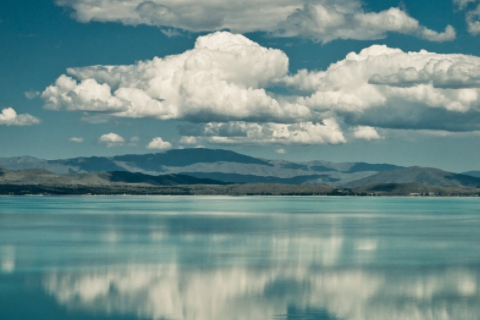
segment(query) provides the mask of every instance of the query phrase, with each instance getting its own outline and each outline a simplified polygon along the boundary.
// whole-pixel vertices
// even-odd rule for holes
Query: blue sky
[[[229,149],[255,156],[303,161],[310,160],[385,162],[403,165],[433,166],[454,171],[479,170],[480,148],[480,54],[478,17],[480,1],[443,0],[427,1],[391,1],[323,0],[259,1],[231,2],[182,0],[178,1],[50,0],[23,1],[5,0],[0,3],[0,115],[0,157],[30,155],[48,159],[80,156],[159,152],[172,148],[200,146]]]

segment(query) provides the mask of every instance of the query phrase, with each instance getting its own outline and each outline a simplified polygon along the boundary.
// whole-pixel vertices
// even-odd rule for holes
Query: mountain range
[[[369,185],[390,184],[413,184],[433,186],[465,187],[470,188],[480,187],[480,172],[473,171],[460,174],[448,172],[433,168],[411,167],[406,168],[390,164],[372,164],[361,162],[336,163],[325,161],[293,162],[281,160],[271,160],[257,158],[227,150],[217,150],[201,148],[170,150],[162,153],[133,155],[122,155],[111,157],[84,157],[56,160],[46,160],[30,157],[0,158],[0,168],[11,170],[28,170],[23,173],[18,172],[17,175],[23,175],[18,181],[36,180],[43,184],[48,180],[67,185],[70,179],[91,185],[103,185],[107,182],[136,183],[152,185],[199,184],[252,183],[295,185],[328,185],[333,187],[356,188]],[[0,176],[0,183],[5,183],[6,171],[2,170]],[[13,172],[8,172],[9,177],[15,176]],[[32,180],[32,175],[37,177]],[[34,169],[38,171],[28,171]]]
[[[168,174],[155,176],[123,171],[84,173],[72,173],[60,175],[44,169],[32,169],[16,170],[0,169],[0,195],[29,195],[33,194],[68,195],[82,195],[86,194],[97,195],[122,195],[126,194],[137,195],[273,195],[341,195],[348,194],[349,190],[323,185],[292,185],[256,183],[232,184],[214,180],[197,178],[185,175],[175,174]]]
[[[248,182],[263,183],[306,184],[325,184],[339,186],[345,183],[369,176],[375,173],[397,169],[402,167],[386,164],[350,163],[336,163],[324,161],[313,161],[300,163],[280,160],[259,159],[227,150],[216,150],[200,148],[171,150],[161,153],[137,155],[123,155],[111,157],[82,157],[70,159],[54,160],[44,160],[28,156],[11,158],[0,158],[0,168],[13,170],[34,169],[44,169],[58,174],[81,173],[88,173],[106,171],[119,171],[136,172],[150,175],[173,174],[184,174],[200,178],[209,178],[225,182],[248,183]]]

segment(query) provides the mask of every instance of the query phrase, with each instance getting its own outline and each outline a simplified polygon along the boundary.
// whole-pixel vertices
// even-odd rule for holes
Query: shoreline
[[[354,188],[339,187],[327,185],[296,185],[252,183],[248,184],[231,184],[221,185],[191,184],[163,185],[129,184],[91,185],[67,184],[63,185],[45,184],[0,184],[0,196],[21,196],[30,197],[35,196],[39,197],[44,196],[200,196],[257,197],[373,197],[426,197],[430,198],[445,197],[480,197],[480,188],[448,187],[430,186],[415,184],[382,184],[370,185]]]
[[[480,198],[480,195],[476,194],[468,195],[469,194],[455,195],[438,195],[434,196],[424,195],[404,195],[398,194],[386,195],[388,194],[380,195],[305,195],[262,195],[258,194],[246,195],[216,194],[10,194],[12,195],[4,194],[0,194],[0,198],[19,197],[95,197],[196,197],[200,198],[213,197],[238,198],[295,198],[423,198],[437,199],[446,198]]]

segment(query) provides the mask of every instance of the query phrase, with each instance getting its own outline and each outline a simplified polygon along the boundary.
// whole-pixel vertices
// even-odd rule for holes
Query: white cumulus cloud
[[[39,124],[41,121],[37,118],[31,115],[27,114],[17,114],[15,110],[14,109],[9,107],[10,108],[4,108],[0,114],[0,125],[15,126],[27,126],[37,124]]]
[[[478,114],[480,110],[480,57],[457,54],[439,54],[423,50],[418,52],[406,52],[384,46],[375,45],[356,53],[349,53],[345,59],[331,65],[327,70],[318,72],[301,71],[294,75],[288,76],[281,80],[285,84],[306,93],[297,97],[296,103],[309,107],[313,111],[324,111],[333,112],[351,125],[365,125],[374,127],[397,128],[435,129],[459,131],[478,130]]]
[[[480,57],[460,54],[441,54],[426,51],[408,52],[382,45],[374,45],[357,52],[353,52],[322,71],[301,70],[294,74],[288,73],[288,57],[281,50],[265,48],[241,35],[236,35],[226,32],[218,32],[198,38],[194,48],[181,54],[139,62],[133,65],[101,66],[68,69],[68,75],[63,75],[42,93],[46,108],[57,110],[78,110],[94,118],[96,114],[109,117],[150,118],[161,120],[175,119],[191,122],[195,132],[180,132],[182,136],[198,138],[198,143],[274,143],[299,144],[344,143],[343,131],[354,131],[356,127],[369,127],[389,129],[435,130],[453,132],[480,131]],[[288,95],[268,91],[273,86],[292,91]],[[185,139],[180,144],[196,144]]]
[[[229,1],[205,0],[201,1],[187,0],[56,0],[57,5],[72,9],[73,17],[81,22],[99,21],[104,22],[120,22],[127,25],[137,25],[142,24],[161,27],[167,35],[177,35],[176,29],[198,32],[223,30],[227,29],[236,33],[267,32],[277,36],[302,36],[318,41],[326,42],[336,39],[356,39],[360,40],[384,38],[388,32],[407,34],[432,41],[447,41],[455,38],[455,30],[449,24],[442,33],[427,28],[404,11],[395,7],[379,12],[371,12],[358,0],[259,0]]]
[[[110,134],[105,134],[100,137],[99,139],[99,143],[104,144],[109,148],[122,146],[125,142],[125,139],[119,135],[115,133],[108,133]]]
[[[172,144],[170,142],[166,141],[165,141],[160,137],[155,137],[147,146],[147,148],[150,149],[165,150],[170,149],[172,148]]]
[[[313,92],[310,96],[301,98],[300,103],[316,109],[331,109],[355,111],[359,111],[374,107],[403,103],[416,103],[426,106],[442,108],[450,110],[467,110],[478,107],[479,101],[475,94],[480,86],[479,78],[480,74],[480,57],[455,54],[440,54],[428,52],[423,50],[419,52],[407,52],[378,45],[374,45],[363,50],[359,53],[349,53],[345,59],[330,66],[326,71],[318,72],[310,72],[302,71],[293,76],[285,78],[285,84]]]
[[[125,102],[120,98],[111,94],[111,87],[106,83],[98,83],[96,79],[90,78],[78,82],[72,78],[62,74],[56,81],[55,85],[49,86],[42,94],[42,98],[44,99],[46,108],[56,110],[63,108],[67,110],[92,111],[105,111],[116,112],[126,110]]]
[[[359,126],[354,128],[353,136],[357,139],[368,140],[366,141],[381,139],[381,137],[375,129],[376,128],[365,126]]]
[[[57,110],[101,111],[108,112],[114,116],[138,118],[147,117],[163,120],[174,119],[184,119],[197,121],[263,119],[269,120],[307,118],[311,116],[309,109],[304,106],[273,98],[264,89],[275,80],[286,75],[288,71],[288,58],[282,51],[263,47],[243,36],[224,32],[218,32],[197,39],[194,49],[187,51],[182,54],[140,62],[129,66],[97,66],[82,68],[68,69],[69,76],[63,75],[58,78],[55,84],[47,88],[42,94],[46,108]]]
[[[422,69],[418,70],[414,67],[400,68],[398,72],[383,76],[376,74],[370,78],[369,83],[373,84],[386,85],[397,87],[411,87],[424,84],[430,84],[435,88],[447,89],[480,88],[480,65],[477,64],[478,60],[469,59],[466,57],[453,59],[448,56],[443,59],[431,59]]]

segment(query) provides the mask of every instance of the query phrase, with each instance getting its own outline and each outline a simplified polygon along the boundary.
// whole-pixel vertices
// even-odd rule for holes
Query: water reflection
[[[112,315],[119,314],[131,314],[150,319],[193,319],[200,320],[233,319],[293,319],[293,314],[303,314],[297,310],[316,310],[317,316],[309,319],[373,319],[410,320],[477,319],[480,314],[480,296],[478,292],[479,270],[456,268],[441,270],[413,270],[392,272],[354,269],[336,270],[311,269],[307,267],[287,268],[280,267],[261,269],[231,267],[202,270],[181,267],[173,264],[161,266],[146,266],[134,265],[117,270],[93,271],[89,273],[52,273],[44,278],[45,290],[56,298],[59,303],[71,309],[80,309]]]
[[[456,266],[435,266],[426,261],[411,265],[396,261],[390,264],[387,258],[395,248],[395,243],[387,238],[372,237],[372,233],[362,235],[352,231],[348,236],[341,222],[337,221],[333,226],[324,227],[318,234],[309,229],[288,229],[272,234],[260,233],[248,236],[241,232],[230,233],[187,230],[179,235],[171,230],[161,233],[154,229],[144,236],[153,242],[144,244],[144,255],[156,254],[160,255],[168,249],[175,251],[169,255],[176,258],[145,263],[137,262],[107,267],[103,266],[68,272],[60,271],[48,273],[43,280],[45,291],[70,310],[80,310],[109,315],[134,315],[143,319],[202,320],[298,319],[389,320],[470,320],[480,317],[479,269],[474,267]],[[116,244],[122,245],[122,234],[115,231]],[[107,231],[105,239],[111,239],[111,231]]]
[[[63,198],[51,198],[59,202],[60,213],[55,211],[57,204],[46,198],[48,213],[28,213],[3,214],[0,210],[0,319],[103,319],[228,320],[291,320],[469,320],[480,319],[480,217],[477,204],[473,203],[464,210],[438,213],[445,205],[438,201],[407,203],[406,208],[417,206],[415,215],[397,203],[395,214],[388,213],[390,202],[360,202],[346,206],[340,200],[328,199],[331,212],[322,213],[322,200],[306,200],[305,208],[298,202],[293,205],[286,199],[261,200],[260,206],[250,204],[249,199],[222,199],[222,206],[209,199],[195,200],[202,213],[195,213],[191,202],[183,211],[182,200],[170,199],[171,203],[138,203],[128,197],[121,206],[109,202],[107,206],[86,202],[65,213]],[[58,312],[39,317],[35,310],[41,303],[49,303],[45,310]],[[288,212],[268,213],[261,211],[272,206],[285,207]],[[241,212],[221,213],[228,205]],[[246,205],[256,213],[243,214]],[[361,203],[362,215],[355,212]],[[462,208],[461,204],[452,204],[451,208]],[[41,301],[33,308],[30,301]],[[23,310],[26,314],[17,316],[18,310]],[[18,211],[22,206],[11,203]]]
[[[8,274],[13,273],[15,269],[15,254],[14,247],[10,245],[8,246],[0,247],[0,268],[1,272]]]

